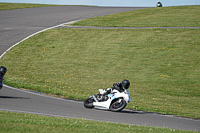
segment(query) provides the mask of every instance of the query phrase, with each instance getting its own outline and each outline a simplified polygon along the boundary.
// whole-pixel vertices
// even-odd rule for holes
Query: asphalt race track
[[[113,112],[94,109],[87,109],[83,107],[83,102],[79,101],[75,101],[50,97],[36,92],[26,91],[18,89],[5,85],[0,91],[0,111],[10,111],[24,113],[29,113],[50,116],[54,116],[72,118],[85,118],[91,120],[103,121],[128,124],[139,125],[153,126],[160,127],[168,127],[174,129],[200,131],[200,120],[189,119],[185,118],[176,117],[169,115],[165,115],[154,113],[149,113],[140,111],[136,111],[126,110],[117,113]],[[39,31],[65,23],[73,21],[92,17],[99,16],[133,10],[142,9],[138,7],[132,7],[130,8],[126,7],[122,8],[118,7],[101,7],[79,6],[63,6],[59,7],[44,7],[36,8],[20,9],[12,10],[0,11],[0,56],[9,48],[25,38]]]

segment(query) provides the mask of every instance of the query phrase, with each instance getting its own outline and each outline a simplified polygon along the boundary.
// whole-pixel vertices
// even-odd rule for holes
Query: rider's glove
[[[105,95],[106,94],[110,94],[112,90],[112,88],[107,88],[106,91]]]

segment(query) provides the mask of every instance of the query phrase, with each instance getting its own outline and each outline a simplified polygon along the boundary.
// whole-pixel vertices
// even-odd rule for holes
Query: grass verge
[[[3,10],[10,10],[15,9],[30,8],[42,7],[57,6],[62,6],[60,5],[43,4],[35,4],[21,3],[1,3],[0,1],[0,11]]]
[[[17,9],[28,8],[43,7],[54,6],[58,6],[60,5],[55,5],[41,4],[34,4],[20,3],[0,3],[0,10],[8,10]]]
[[[121,124],[111,123],[105,122],[91,121],[83,119],[72,119],[66,118],[50,117],[35,115],[29,114],[25,114],[9,112],[1,112],[0,110],[0,126],[1,132],[12,133],[12,132],[16,133],[29,132],[33,133],[44,132],[50,133],[55,132],[60,132],[81,133],[86,133],[90,132],[99,133],[114,133],[118,132],[125,133],[148,133],[159,132],[166,133],[164,132],[171,133],[169,132],[178,133],[189,133],[192,131],[185,131],[177,130],[166,128],[150,127],[140,126]]]
[[[126,12],[115,14],[98,17],[86,19],[81,21],[79,21],[71,25],[83,26],[87,26],[108,27],[188,27],[186,26],[193,27],[199,27],[200,25],[200,5],[195,5],[197,6],[184,6],[170,7],[154,8],[150,8],[133,11]]]
[[[130,89],[132,101],[127,107],[137,110],[142,110],[196,118],[200,118],[200,96],[199,92],[200,84],[199,78],[200,72],[199,63],[200,65],[200,29],[194,29],[130,29],[67,29],[63,28],[50,30],[36,35],[25,41],[13,48],[0,60],[0,64],[7,67],[8,71],[5,77],[5,83],[18,88],[25,88],[43,92],[61,95],[70,98],[83,100],[90,95],[97,93],[99,88],[111,87],[114,82],[120,82],[124,79],[129,79],[131,83]]]

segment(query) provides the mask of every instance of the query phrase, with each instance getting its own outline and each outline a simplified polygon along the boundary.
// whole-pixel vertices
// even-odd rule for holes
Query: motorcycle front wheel
[[[93,104],[94,100],[92,96],[88,97],[84,102],[84,107],[89,108],[94,108]]]
[[[125,100],[121,99],[120,101],[120,99],[116,101],[111,104],[110,109],[111,111],[116,112],[123,110],[126,106],[126,104]]]

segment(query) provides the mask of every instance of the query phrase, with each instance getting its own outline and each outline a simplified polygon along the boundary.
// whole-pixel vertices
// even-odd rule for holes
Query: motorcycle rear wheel
[[[125,100],[122,99],[119,103],[119,100],[116,101],[111,104],[110,109],[110,110],[114,112],[118,112],[122,110],[126,107],[127,104]]]
[[[94,100],[92,96],[88,97],[84,102],[84,107],[89,108],[94,108],[93,104]]]

